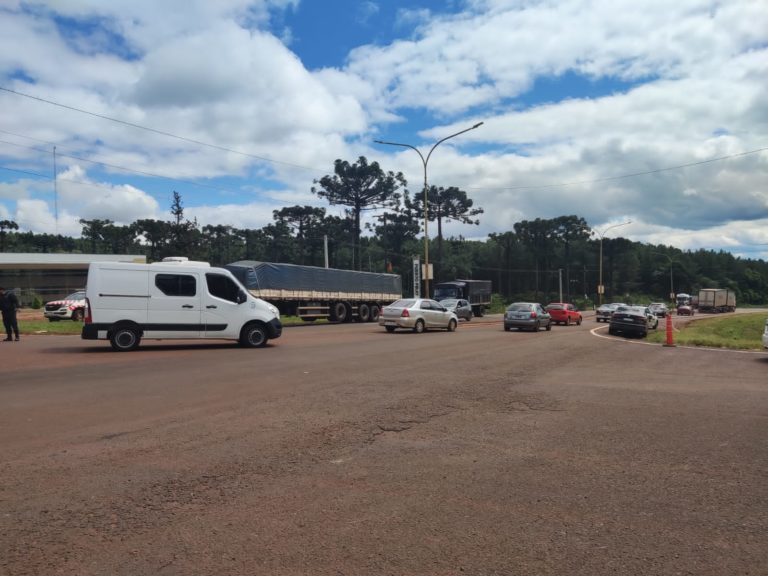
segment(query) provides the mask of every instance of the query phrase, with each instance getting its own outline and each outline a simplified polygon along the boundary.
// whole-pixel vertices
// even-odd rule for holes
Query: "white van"
[[[282,330],[278,309],[270,304],[251,295],[227,269],[210,267],[209,263],[189,261],[185,258],[170,258],[158,263],[142,264],[111,262],[90,263],[86,288],[86,315],[81,337],[86,340],[109,339],[114,350],[127,351],[137,348],[142,338],[156,339],[235,339],[244,347],[260,347],[266,345],[268,340],[280,337]]]

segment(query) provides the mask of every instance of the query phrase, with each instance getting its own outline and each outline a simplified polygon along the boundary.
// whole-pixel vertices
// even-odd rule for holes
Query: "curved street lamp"
[[[429,258],[428,215],[428,194],[427,165],[432,153],[438,145],[447,140],[477,128],[485,123],[479,122],[471,127],[445,137],[434,144],[425,158],[419,149],[412,145],[408,144],[378,140],[374,140],[375,143],[409,148],[417,152],[422,161],[424,170],[424,255],[425,297],[429,298]]]
[[[599,275],[598,298],[598,306],[602,305],[602,300],[604,291],[603,280],[603,240],[606,233],[610,230],[614,228],[626,225],[631,224],[631,220],[625,222],[609,226],[602,231],[591,228],[587,228],[593,233],[597,234],[600,238],[599,249]]]

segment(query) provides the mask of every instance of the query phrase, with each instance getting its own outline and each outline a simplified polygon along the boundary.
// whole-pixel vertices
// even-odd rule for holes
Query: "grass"
[[[765,328],[766,313],[740,314],[719,315],[712,317],[698,317],[677,331],[673,332],[674,343],[680,345],[750,350],[755,349],[763,349],[761,337]],[[660,319],[658,330],[648,334],[648,341],[661,343],[666,342],[666,325],[664,319]]]

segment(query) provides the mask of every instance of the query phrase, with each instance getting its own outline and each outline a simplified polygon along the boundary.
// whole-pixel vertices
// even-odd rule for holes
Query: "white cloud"
[[[336,157],[354,161],[360,154],[379,161],[385,169],[405,172],[412,191],[419,188],[423,166],[415,153],[373,146],[371,134],[386,138],[388,130],[408,134],[416,124],[422,131],[407,138],[426,152],[434,141],[483,119],[486,125],[438,148],[428,164],[431,183],[461,186],[485,212],[479,227],[448,225],[446,233],[473,236],[508,230],[516,220],[578,213],[594,225],[626,215],[639,224],[630,229],[637,239],[667,237],[692,247],[711,241],[755,237],[768,216],[768,155],[764,153],[626,179],[608,178],[710,159],[765,147],[768,122],[764,96],[768,88],[768,13],[762,0],[735,0],[724,3],[699,0],[595,1],[472,0],[459,4],[465,11],[448,15],[423,10],[401,11],[394,27],[418,21],[417,33],[384,46],[365,45],[350,53],[347,65],[310,72],[284,42],[265,30],[274,10],[301,10],[298,0],[191,0],[180,11],[177,4],[144,0],[36,2],[69,17],[100,18],[99,33],[89,38],[64,36],[43,10],[14,14],[21,4],[12,5],[0,20],[0,76],[19,91],[252,155],[238,154],[176,139],[0,92],[0,123],[3,129],[58,144],[64,167],[60,182],[60,227],[64,216],[125,221],[141,217],[165,217],[168,190],[182,187],[188,216],[197,215],[200,222],[260,227],[271,221],[271,211],[293,203],[322,205],[309,191],[313,179],[331,172]],[[0,208],[51,229],[52,201],[45,185],[21,179],[0,184]],[[537,81],[569,75],[604,84],[602,97],[530,98]],[[68,155],[99,159],[107,163],[213,186],[208,191],[167,181],[163,192],[148,192],[147,177],[88,165],[92,178]],[[0,147],[0,155],[41,173],[50,173],[50,151]],[[360,5],[374,14],[381,6],[373,2]],[[268,164],[253,156],[269,157],[283,162]],[[118,176],[134,186],[108,182]],[[65,184],[64,175],[80,182]]]

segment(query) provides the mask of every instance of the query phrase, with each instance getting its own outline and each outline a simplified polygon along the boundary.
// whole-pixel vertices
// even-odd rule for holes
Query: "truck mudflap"
[[[86,340],[97,340],[98,336],[99,326],[92,324],[84,324],[82,330],[81,335],[81,339]]]

